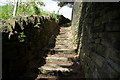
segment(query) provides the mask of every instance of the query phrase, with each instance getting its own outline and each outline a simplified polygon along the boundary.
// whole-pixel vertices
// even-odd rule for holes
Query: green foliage
[[[72,8],[74,3],[75,2],[58,2],[58,6],[62,7],[67,5],[67,6]]]
[[[56,19],[54,20],[59,20],[60,16],[60,15],[52,13],[52,18]]]
[[[38,15],[40,14],[40,10],[37,6],[33,6],[35,14]]]
[[[58,6],[62,7],[66,5],[68,5],[64,2],[60,2],[59,1]]]
[[[41,7],[41,6],[45,6],[45,5],[42,1],[38,0],[33,0],[33,1],[19,2],[17,12],[17,16],[22,15],[41,15],[42,10]],[[3,5],[5,6],[0,6],[0,16],[1,14],[0,19],[5,19],[3,20],[11,18],[13,14],[14,6],[15,5]]]
[[[20,43],[21,42],[25,42],[26,35],[25,35],[23,31],[22,33],[20,33],[18,37]]]
[[[25,2],[19,2],[17,12],[17,16],[23,15],[21,16],[28,15],[39,15],[52,16],[52,18],[55,18],[53,19],[58,20],[60,16],[59,15],[54,13],[53,11],[53,13],[47,12],[42,10],[41,6],[45,6],[45,5],[42,1],[38,0],[29,1],[29,0]],[[3,5],[5,6],[0,6],[0,16],[1,14],[0,19],[5,20],[11,18],[13,15],[14,5]]]
[[[3,5],[5,6],[0,6],[0,16],[1,14],[0,19],[7,19],[12,17],[12,14],[14,6],[12,5]]]
[[[45,6],[45,4],[39,0],[34,0],[34,1],[20,2],[19,4],[18,11],[18,15],[32,15],[30,14],[39,15],[41,13],[42,9],[39,7],[37,6]]]
[[[50,15],[51,13],[50,12],[42,11],[41,10],[41,15]]]

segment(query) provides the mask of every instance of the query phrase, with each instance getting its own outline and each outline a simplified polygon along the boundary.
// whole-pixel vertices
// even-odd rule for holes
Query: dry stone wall
[[[72,33],[73,37],[72,35],[73,39],[73,41],[75,48],[76,46],[77,45],[79,41],[78,42],[79,39],[78,38],[79,34],[78,36],[79,30],[78,32],[80,20],[81,15],[80,11],[81,13],[82,7],[82,3],[75,2],[74,5],[73,10],[73,14],[72,18],[73,16],[71,25]]]
[[[87,78],[119,78],[120,74],[120,36],[120,3],[82,3],[83,6],[81,6],[82,10],[80,12],[79,9],[81,8],[76,8],[76,12],[75,12],[72,14],[77,16],[81,15],[79,19],[79,17],[75,19],[78,20],[78,18],[80,22],[79,23],[75,23],[75,21],[73,20],[75,25],[74,24],[73,27],[77,28],[78,26],[76,26],[76,25],[80,25],[79,26],[78,31],[80,33],[77,35],[79,40],[78,47],[78,53],[80,57],[80,61],[84,70],[86,79]],[[80,3],[78,3],[77,7],[80,7]],[[79,11],[79,14],[74,14],[75,13],[77,12],[78,13],[77,11]]]
[[[45,58],[48,51],[44,50],[46,49],[54,47],[55,38],[59,31],[58,21],[51,17],[39,16],[34,16],[30,15],[32,16],[26,16],[18,17],[5,21],[3,21],[1,26],[0,29],[2,33],[2,56],[3,54],[2,60],[3,66],[2,64],[3,69],[2,74],[3,72],[3,80],[34,80],[37,76],[38,73],[37,68],[44,64],[45,64]]]

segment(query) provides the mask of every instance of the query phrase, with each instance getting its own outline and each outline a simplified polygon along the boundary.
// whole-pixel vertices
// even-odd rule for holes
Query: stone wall
[[[80,32],[78,32],[80,20],[81,13],[80,13],[82,9],[82,3],[75,2],[74,5],[73,9],[73,13],[72,18],[73,16],[71,25],[72,33],[73,37],[72,35],[73,39],[72,41],[73,41],[75,47],[76,47],[79,41],[78,40],[78,35],[79,37],[78,33]]]
[[[81,8],[82,8],[81,12],[80,10],[76,10],[76,12],[79,11],[79,14],[75,14],[79,16],[80,13],[80,20],[78,16],[77,20],[78,18],[80,22],[77,24],[76,22],[76,25],[79,25],[78,35],[77,35],[79,39],[78,48],[78,53],[80,57],[80,61],[85,73],[85,77],[88,78],[119,78],[120,74],[120,46],[119,48],[120,42],[120,7],[119,3],[82,3],[83,6]],[[80,7],[80,4],[79,2],[77,6]],[[73,25],[75,28],[78,27]],[[79,9],[81,9],[80,8],[76,8]]]
[[[5,21],[2,22],[2,27],[1,25],[0,29],[2,33],[2,60],[3,66],[2,64],[3,69],[2,74],[3,79],[1,80],[34,80],[37,76],[38,72],[37,68],[45,64],[45,58],[48,51],[44,50],[46,49],[54,47],[55,39],[55,38],[59,31],[58,21],[51,17],[39,16],[34,16],[30,15],[32,16],[26,16],[18,17]]]

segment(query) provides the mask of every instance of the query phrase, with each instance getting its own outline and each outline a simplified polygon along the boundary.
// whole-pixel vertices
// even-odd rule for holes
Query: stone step
[[[70,43],[68,42],[72,43],[70,39],[56,39],[56,43],[60,43],[58,42],[63,43]]]
[[[71,44],[74,43],[70,41],[72,40],[58,40],[54,43],[59,44]]]
[[[72,46],[72,43],[66,42],[68,43],[55,43],[56,46]]]
[[[70,30],[60,30],[60,33],[66,33],[64,34],[68,33],[72,33],[71,32]]]
[[[69,61],[57,61],[53,60],[49,61],[51,60],[46,60],[46,63],[49,64],[56,64],[60,66],[70,66],[74,63],[73,62]],[[67,58],[72,58],[73,57],[69,57]],[[68,60],[69,60],[70,59],[68,59]]]
[[[67,46],[57,46],[53,49],[72,49],[72,45],[71,47]]]
[[[54,61],[54,60],[57,61],[68,61],[68,58],[64,57],[46,57],[46,60],[51,61],[51,60]]]
[[[73,46],[67,45],[57,45],[53,48],[61,48],[62,49],[71,48]]]
[[[58,45],[56,44],[60,45],[58,44],[65,45],[72,45],[73,43],[69,41],[63,40],[65,41],[55,41],[57,42],[54,44]]]
[[[75,49],[69,49],[63,48],[61,49],[51,49],[51,51],[54,50],[56,54],[57,53],[74,53],[72,54],[76,53]]]
[[[68,32],[60,34],[57,36],[69,36],[69,34],[72,34]]]
[[[60,35],[56,36],[58,37],[70,37],[68,35],[64,34]]]
[[[72,70],[72,69],[68,67],[73,65],[73,62],[69,61],[70,60],[66,57],[58,57],[60,56],[56,57],[58,56],[51,57],[53,56],[49,56],[47,57],[46,58],[46,64],[38,69],[40,70],[40,73],[44,74],[48,74],[52,73],[53,74],[55,72],[59,72],[59,71],[63,73],[66,72],[71,72]],[[63,68],[63,66],[64,66],[64,67]]]
[[[61,42],[63,41],[59,41],[58,43],[58,41],[54,44],[59,45],[64,45],[68,42],[67,41]]]
[[[68,33],[72,33],[71,32],[70,30],[60,30],[60,33],[66,33],[64,34]]]
[[[69,43],[61,43],[57,42],[59,43],[54,43],[59,46],[59,45],[64,46],[71,46],[73,44],[68,42]]]
[[[70,29],[72,27],[60,27],[60,29]]]
[[[58,32],[61,34],[65,34],[67,32]]]
[[[44,66],[56,67],[60,67],[64,66],[68,67],[72,65],[72,64],[67,65],[63,65],[66,63],[62,64],[58,64],[54,63],[56,64],[50,63],[48,63],[45,65]],[[59,61],[58,60],[58,62],[59,62]]]
[[[73,47],[56,47],[53,49],[63,49],[61,48],[65,49],[69,49]]]
[[[62,32],[67,32],[65,33],[70,32],[71,32],[71,30],[59,30]]]
[[[56,41],[60,40],[58,41],[70,40],[69,38],[56,38]]]
[[[39,74],[37,78],[34,80],[57,80],[57,77],[55,76],[49,75]]]
[[[60,28],[60,30],[70,30],[70,28]]]
[[[67,31],[71,32],[71,30],[69,29],[60,29],[60,32],[67,32]]]
[[[76,72],[75,69],[73,70],[73,68],[71,68],[73,66],[73,63],[71,59],[73,59],[76,56],[76,48],[73,48],[73,43],[72,43],[72,39],[71,39],[72,37],[71,36],[72,36],[72,33],[71,33],[71,27],[62,27],[60,29],[59,35],[56,37],[56,43],[55,43],[55,46],[54,49],[50,49],[50,52],[55,54],[48,54],[48,56],[46,57],[46,64],[44,66],[41,66],[39,69],[40,70],[40,74],[39,74],[40,80],[44,80],[45,79],[45,80],[54,80],[55,79],[55,80],[57,80],[57,79],[55,79],[55,76],[58,76],[59,74],[62,74],[62,76],[61,77],[64,77],[64,75],[70,76],[71,73],[74,74]],[[48,78],[51,77],[51,79]],[[54,77],[54,79],[52,79]],[[43,79],[41,79],[42,77]]]
[[[64,39],[62,38],[72,39],[68,36],[58,36],[55,38]]]
[[[59,45],[69,45],[70,46],[74,44],[70,42],[70,41],[68,42],[57,42],[54,44]]]
[[[69,72],[73,70],[69,68],[66,68],[59,66],[55,64],[50,64],[48,65],[49,64],[45,65],[39,68],[39,69],[43,75],[44,74],[45,74],[56,71],[67,72]]]
[[[48,57],[63,57],[72,58],[78,55],[75,54],[67,53],[62,54],[60,53],[56,54],[53,54],[55,55],[49,54]],[[55,61],[54,61],[55,63],[57,62]],[[48,60],[48,62],[49,62],[49,61]],[[52,62],[53,62],[53,61],[52,60]]]
[[[66,43],[64,44],[68,43],[66,44],[72,43],[74,43],[70,41],[72,40],[67,39],[69,40],[56,40],[55,44],[56,42],[56,44],[59,43]]]

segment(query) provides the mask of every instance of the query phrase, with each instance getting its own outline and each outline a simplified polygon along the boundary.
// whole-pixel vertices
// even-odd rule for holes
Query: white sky
[[[50,0],[40,0],[42,1],[46,4],[44,8],[43,6],[43,10],[51,12],[53,12],[57,13],[57,12],[59,8],[59,6],[57,6],[57,2]],[[70,19],[71,19],[72,10],[73,9],[66,6],[65,6],[61,8],[59,12],[61,14]],[[7,1],[15,1],[13,0],[0,0],[0,5],[3,5],[4,2],[5,3]],[[23,1],[24,1],[25,0],[23,0]],[[2,4],[1,4],[1,3],[2,3]]]
[[[59,8],[59,6],[57,6],[57,2],[50,0],[42,0],[46,5],[43,9],[43,10],[53,12],[54,10],[56,14],[57,13]],[[65,6],[61,8],[59,12],[59,14],[61,14],[70,19],[71,19],[72,10],[73,9],[66,6]]]

